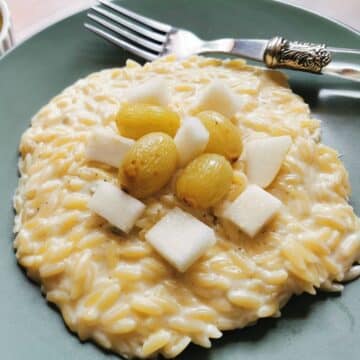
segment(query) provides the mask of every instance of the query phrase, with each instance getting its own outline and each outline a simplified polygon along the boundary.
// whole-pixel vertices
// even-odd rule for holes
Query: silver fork
[[[180,58],[184,58],[194,54],[221,53],[236,55],[249,59],[262,62],[269,68],[286,68],[320,74],[327,74],[353,80],[360,81],[360,66],[354,64],[340,63],[333,63],[332,58],[333,53],[360,55],[360,50],[328,47],[322,44],[307,43],[287,40],[281,37],[276,37],[269,40],[263,39],[233,39],[229,38],[205,41],[190,31],[178,28],[138,14],[108,0],[99,0],[99,4],[92,7],[87,15],[94,22],[84,24],[87,29],[116,45],[147,60],[151,61],[168,54],[173,54]]]

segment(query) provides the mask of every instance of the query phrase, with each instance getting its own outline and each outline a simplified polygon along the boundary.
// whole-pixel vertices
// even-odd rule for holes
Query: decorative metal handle
[[[325,45],[309,43],[293,42],[287,40],[281,37],[275,37],[269,41],[264,53],[264,61],[267,66],[271,68],[275,68],[280,67],[316,73],[320,73],[323,68],[331,62],[331,52],[326,49]]]

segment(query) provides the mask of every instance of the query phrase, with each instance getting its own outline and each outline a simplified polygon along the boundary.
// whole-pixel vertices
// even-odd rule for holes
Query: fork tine
[[[84,26],[89,30],[101,37],[104,38],[112,43],[125,49],[147,60],[153,60],[157,58],[158,56],[154,54],[144,50],[140,49],[137,47],[125,41],[118,38],[99,28],[88,23],[85,23]]]
[[[132,31],[133,31],[148,38],[149,39],[157,41],[163,44],[166,40],[167,36],[162,34],[156,33],[157,32],[151,30],[135,24],[125,19],[115,15],[111,12],[104,9],[98,6],[92,6],[91,10],[108,18]]]
[[[127,9],[121,6],[115,4],[110,1],[106,0],[99,0],[99,2],[108,7],[119,13],[139,22],[156,30],[159,31],[167,33],[173,28],[170,25],[145,17]]]
[[[143,47],[156,52],[159,53],[163,50],[163,46],[158,44],[154,42],[149,41],[128,31],[124,30],[124,29],[112,24],[112,23],[101,18],[93,14],[89,13],[88,16],[90,19],[106,28],[111,30],[129,40],[142,46]]]

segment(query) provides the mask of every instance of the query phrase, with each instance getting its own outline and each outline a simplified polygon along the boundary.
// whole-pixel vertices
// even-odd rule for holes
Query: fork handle
[[[337,62],[333,64],[332,57],[332,53],[355,54],[360,56],[359,50],[348,49],[328,48],[323,44],[317,44],[304,42],[292,41],[287,40],[281,37],[275,37],[268,42],[264,52],[264,61],[267,66],[271,68],[285,68],[321,74],[325,74],[335,76],[360,82],[360,67],[354,64],[349,64]]]
[[[267,66],[271,68],[285,68],[315,73],[321,73],[322,69],[330,63],[332,59],[331,52],[327,50],[325,45],[302,42],[292,41],[287,40],[281,37],[275,37],[269,41],[265,49],[264,56],[264,61]]]

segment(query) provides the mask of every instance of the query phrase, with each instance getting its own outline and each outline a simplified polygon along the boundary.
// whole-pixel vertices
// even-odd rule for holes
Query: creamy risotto
[[[307,293],[314,294],[319,290],[342,291],[341,282],[355,278],[360,272],[360,265],[354,265],[360,258],[360,231],[359,221],[348,202],[349,186],[347,173],[336,151],[319,142],[319,122],[311,117],[308,107],[300,97],[290,92],[283,74],[249,66],[241,60],[217,60],[195,56],[182,62],[169,57],[141,66],[130,60],[124,68],[104,70],[80,80],[53,99],[36,114],[29,129],[23,134],[20,145],[20,179],[14,202],[17,214],[15,221],[15,245],[17,258],[30,277],[40,283],[47,300],[57,305],[68,327],[83,340],[92,339],[103,347],[126,356],[148,357],[159,353],[167,357],[177,356],[192,342],[204,347],[211,347],[211,339],[221,337],[224,330],[243,327],[265,317],[279,317],[281,309],[293,294]],[[167,94],[158,95],[158,101],[177,114],[183,124],[185,118],[211,106],[211,95],[217,99],[225,94],[213,92],[204,101],[204,91],[214,81],[232,94],[221,100],[225,114],[240,131],[243,149],[260,148],[254,141],[282,138],[283,158],[270,183],[261,174],[260,186],[249,184],[260,175],[256,165],[246,168],[246,150],[239,157],[225,154],[221,174],[230,174],[225,180],[228,192],[218,196],[216,204],[201,197],[202,184],[198,182],[199,190],[191,198],[181,195],[194,188],[176,182],[179,176],[187,176],[186,170],[178,169],[172,179],[157,192],[145,194],[141,186],[135,191],[128,185],[129,195],[118,190],[118,168],[96,160],[99,152],[88,147],[89,137],[108,130],[109,142],[116,144],[117,131],[116,118],[120,107],[150,89],[133,92],[149,80],[158,78],[170,86]],[[192,258],[177,259],[165,248],[180,236],[174,226],[174,239],[163,224],[165,216],[170,225],[178,219],[203,235],[201,246]],[[108,193],[108,201],[112,202],[111,190],[120,201],[129,201],[129,212],[117,213],[121,231],[108,221],[114,214],[104,209],[104,216],[93,195],[100,183]],[[264,199],[269,212],[262,215],[264,224],[244,223],[244,210],[257,197]],[[191,245],[193,233],[184,229],[181,251]],[[129,140],[115,146],[131,148],[140,141],[129,135]],[[187,143],[187,136],[178,134],[177,144]],[[182,152],[181,163],[188,163],[190,154]],[[208,140],[208,135],[199,130],[199,138]],[[207,206],[193,206],[196,201]],[[169,164],[176,164],[168,157]]]

